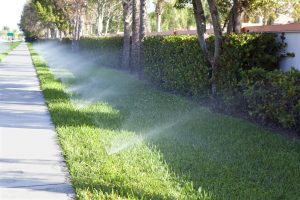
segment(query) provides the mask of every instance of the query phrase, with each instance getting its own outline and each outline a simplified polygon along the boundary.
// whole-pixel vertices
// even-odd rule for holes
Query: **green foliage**
[[[208,70],[199,46],[197,42],[197,37],[192,36],[167,36],[161,37],[155,36],[153,37],[147,37],[144,42],[145,54],[145,74],[151,81],[165,89],[179,92],[183,94],[204,96],[207,95],[208,87]]]
[[[107,67],[120,68],[123,39],[122,37],[82,37],[79,42],[80,49],[87,52],[88,53],[94,58],[96,58],[98,63],[103,66]]]
[[[243,89],[243,95],[247,103],[248,109],[249,114],[265,121],[270,121],[281,124],[283,126],[289,128],[296,128],[296,130],[300,131],[300,72],[295,70],[294,69],[286,73],[278,71],[272,71],[270,72],[264,69],[260,68],[254,68],[244,73],[243,74],[243,78],[241,82],[241,86]]]
[[[145,74],[155,83],[169,90],[174,90],[183,94],[204,96],[208,94],[209,86],[208,65],[207,65],[199,47],[196,36],[167,36],[161,37],[155,36],[145,38]],[[279,60],[282,56],[281,52],[286,45],[282,42],[276,42],[276,34],[231,34],[223,37],[223,46],[217,76],[218,92],[221,99],[226,106],[234,107],[239,106],[240,102],[239,89],[238,84],[241,79],[241,72],[248,70],[255,66],[262,66],[268,70],[278,69]],[[210,37],[207,43],[213,44],[214,37]],[[208,46],[212,50],[212,45]]]
[[[69,20],[66,14],[61,7],[57,6],[57,2],[56,4],[53,0],[33,0],[33,2],[35,6],[36,12],[38,13],[40,20],[41,20],[45,23],[48,23],[48,26],[52,26],[55,24],[58,29],[61,30],[68,30],[66,29],[70,28],[70,18]]]
[[[61,39],[62,44],[69,45],[71,44],[72,40],[71,38],[66,37]]]
[[[277,35],[274,33],[258,33],[254,34],[249,33],[245,34],[233,34],[227,35],[223,37],[222,56],[223,60],[222,66],[229,65],[242,70],[248,70],[255,66],[261,66],[267,70],[274,70],[279,68],[279,60],[280,62],[282,48],[286,46],[281,42],[277,42],[276,39]]]
[[[41,87],[60,141],[76,194],[76,199],[115,199],[130,200],[145,199],[166,200],[177,199],[182,200],[223,199],[297,199],[300,195],[300,175],[299,171],[300,161],[299,153],[300,149],[299,141],[290,139],[276,134],[271,134],[262,128],[243,120],[215,113],[190,101],[185,98],[156,90],[131,76],[123,72],[112,69],[97,68],[89,69],[67,81],[69,87],[78,86],[88,82],[92,79],[98,81],[103,84],[95,84],[91,91],[96,97],[109,89],[109,96],[94,99],[90,104],[83,106],[76,106],[76,101],[72,101],[65,89],[66,86],[56,79],[42,59],[30,48],[33,60],[41,83]],[[137,144],[117,154],[107,155],[107,149],[128,143],[137,137],[144,139]],[[87,91],[82,91],[82,95],[78,94],[78,100],[85,102],[91,100],[84,95]]]
[[[282,41],[278,40],[276,34],[268,33],[260,33],[252,34],[246,33],[248,34],[231,34],[223,36],[223,40],[222,51],[219,62],[220,62],[218,70],[216,75],[217,77],[218,92],[221,100],[225,107],[232,107],[229,109],[241,109],[242,101],[238,84],[241,79],[241,72],[249,70],[254,67],[259,66],[269,71],[279,69],[279,60],[283,57],[284,49],[286,45],[283,41],[284,37],[281,37]],[[209,44],[213,44],[213,37],[208,38]]]
[[[293,8],[292,15],[293,19],[294,17],[295,22],[300,22],[300,2],[297,3],[296,2]]]
[[[164,1],[163,6],[163,11],[161,17],[162,17],[161,30],[164,31],[168,31],[174,29],[188,29],[192,27],[196,27],[193,11],[192,7],[188,6],[183,8],[178,9],[177,7],[174,7],[174,3],[170,2]],[[155,11],[149,13],[148,16],[150,26],[150,30],[155,31],[156,31],[156,23],[157,15]]]
[[[43,33],[43,31],[46,27],[48,25],[41,21],[35,8],[35,6],[32,1],[28,1],[25,5],[23,9],[19,26],[22,31],[24,34],[27,42],[30,41],[34,41],[38,38],[42,37]]]
[[[282,107],[276,104],[275,108],[283,110],[269,111],[272,108],[266,108],[264,103],[257,103],[265,108],[255,107],[256,97],[258,102],[265,95],[259,96],[253,91],[251,92],[248,86],[240,82],[245,80],[245,74],[254,67],[259,66],[267,73],[278,69],[279,60],[283,55],[286,44],[282,41],[278,41],[276,34],[231,34],[223,36],[223,43],[222,52],[218,69],[216,74],[217,78],[218,95],[220,102],[220,107],[225,110],[231,112],[235,110],[249,112],[253,116],[264,119],[273,121],[287,127],[295,127],[297,119],[293,114],[286,114],[290,112],[297,113],[299,106],[296,102]],[[207,98],[210,92],[209,69],[202,54],[196,36],[154,36],[152,37],[146,37],[144,42],[145,58],[144,76],[151,82],[160,87],[169,91],[199,98]],[[103,66],[119,68],[120,64],[122,41],[122,37],[102,37],[98,38],[87,37],[80,39],[80,48],[93,56]],[[286,95],[281,93],[277,94],[278,88],[282,89],[280,85],[276,85],[277,90],[271,89],[265,91],[271,96],[281,99],[280,95]],[[291,90],[294,90],[292,85],[297,83],[292,81],[289,85],[283,86]],[[208,39],[208,44],[213,43],[213,36]],[[286,79],[282,78],[278,82],[286,81]],[[292,75],[281,75],[284,77],[289,77]],[[283,41],[284,36],[280,37]],[[251,100],[251,94],[254,95]],[[253,111],[254,107],[258,109]],[[275,77],[276,80],[280,78]],[[212,50],[211,46],[208,47]],[[290,98],[290,96],[284,98]]]
[[[122,46],[123,38],[121,37],[81,37],[80,40],[80,47],[84,49],[90,49],[105,50],[110,49],[119,48]]]

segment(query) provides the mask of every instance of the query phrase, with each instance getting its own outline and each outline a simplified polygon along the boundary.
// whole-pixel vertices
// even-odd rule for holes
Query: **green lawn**
[[[7,42],[6,45],[7,45],[4,51],[2,52],[0,52],[0,62],[2,61],[4,57],[8,55],[10,51],[11,51],[18,46],[21,42]]]
[[[123,72],[110,69],[101,68],[96,70],[89,70],[66,79],[61,79],[65,84],[55,79],[47,66],[31,48],[32,57],[40,79],[45,97],[47,103],[60,140],[78,199],[240,199],[300,199],[300,142],[294,139],[286,138],[277,134],[266,131],[262,128],[243,120],[214,113],[182,97],[159,91]],[[70,95],[66,93],[67,89],[72,90],[76,89],[76,94]]]

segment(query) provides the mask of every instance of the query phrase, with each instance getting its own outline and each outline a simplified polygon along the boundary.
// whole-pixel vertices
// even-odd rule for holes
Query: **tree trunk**
[[[48,27],[47,30],[46,36],[48,36],[45,38],[49,39],[50,37],[50,29]]]
[[[77,41],[78,35],[79,21],[78,16],[74,16],[73,21],[73,25],[72,40],[72,49],[73,51],[77,51],[78,47],[78,39]]]
[[[233,5],[233,32],[236,33],[240,33],[241,29],[241,12],[242,14],[241,10],[239,0],[233,0],[234,4]]]
[[[111,19],[109,18],[111,17],[107,18],[106,22],[105,31],[105,37],[108,33],[110,22]]]
[[[99,2],[97,5],[97,10],[96,25],[96,33],[98,36],[102,35],[103,29],[104,13],[104,8],[105,6],[100,4]]]
[[[121,22],[120,24],[121,20],[119,18],[117,25],[116,32],[119,33],[120,32],[120,28]]]
[[[64,30],[63,33],[64,37],[68,37],[68,35],[67,31]]]
[[[227,33],[229,33],[233,32],[233,7],[232,7],[228,15],[227,29]],[[224,25],[225,27],[225,24]]]
[[[133,0],[133,6],[132,15],[133,19],[132,20],[132,37],[131,54],[131,69],[139,69],[140,61],[140,0]]]
[[[99,37],[102,33],[103,29],[103,15],[99,14],[96,19],[96,33]]]
[[[78,29],[77,40],[80,40],[80,38],[84,33],[84,28],[85,30],[84,24],[84,20],[82,15],[80,15],[79,18],[79,24],[77,25],[79,25]]]
[[[240,33],[241,31],[241,17],[242,11],[239,0],[233,0],[233,5],[230,11],[229,16],[229,20],[227,28],[227,33],[233,32],[236,33]]]
[[[206,27],[206,23],[204,11],[203,6],[201,0],[194,0],[192,1],[193,5],[194,15],[196,23],[197,29],[198,39],[199,43],[204,55],[208,62],[210,62],[209,54],[207,48],[205,38]]]
[[[50,28],[51,39],[55,39],[55,30],[52,26],[52,28]]]
[[[77,33],[77,16],[75,16],[73,20],[73,33],[72,31],[73,40],[75,41],[77,37],[76,35]]]
[[[128,70],[130,65],[130,26],[131,16],[132,0],[123,0],[123,15],[124,33],[123,41],[122,60],[122,65],[121,67],[126,70]]]
[[[161,32],[161,14],[157,14],[156,19],[156,30],[157,32]]]
[[[215,0],[208,0],[208,3],[211,16],[212,20],[213,27],[214,31],[215,38],[214,43],[214,53],[213,58],[211,61],[212,72],[211,76],[212,96],[215,97],[216,97],[217,92],[216,83],[216,74],[218,66],[218,62],[220,54],[221,48],[222,33],[219,19],[219,15]]]
[[[81,26],[81,19],[78,15],[77,27],[76,34],[76,40],[79,40],[80,36]]]
[[[144,64],[144,44],[143,46],[145,35],[146,37],[147,23],[147,0],[140,0],[140,35],[140,63],[139,74],[140,78],[141,78],[143,74]]]
[[[161,25],[162,9],[162,2],[163,4],[162,0],[157,0],[155,12],[156,12],[156,30],[157,32],[161,32]]]

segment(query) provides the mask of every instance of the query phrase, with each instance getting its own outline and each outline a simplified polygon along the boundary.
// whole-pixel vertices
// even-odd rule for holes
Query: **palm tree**
[[[147,0],[141,0],[140,9],[140,58],[139,63],[140,61],[139,75],[141,75],[143,74],[144,62],[144,44],[143,46],[144,39],[146,35],[147,25]]]
[[[159,32],[161,31],[161,19],[163,11],[163,4],[164,0],[157,0],[156,3],[155,9],[156,17],[156,31]]]
[[[133,2],[132,7],[133,5],[132,14],[132,34],[131,53],[131,61],[130,66],[131,64],[131,69],[134,70],[138,69],[140,64],[140,0],[133,0]]]
[[[132,0],[123,0],[123,13],[124,31],[123,45],[122,56],[122,68],[127,70],[130,66],[130,36],[131,32],[130,27],[131,18],[132,10]]]

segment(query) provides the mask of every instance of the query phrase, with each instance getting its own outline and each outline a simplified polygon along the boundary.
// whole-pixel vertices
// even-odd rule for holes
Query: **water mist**
[[[136,86],[136,77],[117,70],[105,68],[101,63],[101,59],[105,59],[105,57],[94,57],[89,53],[71,51],[70,46],[61,44],[57,42],[42,42],[33,45],[37,52],[43,57],[56,78],[63,82],[67,91],[70,95],[71,101],[76,109],[84,109],[96,103],[107,103],[113,107],[112,109],[127,111],[131,112],[123,119],[118,129],[128,131],[133,134],[125,139],[120,137],[113,138],[106,150],[108,155],[116,154],[145,141],[176,130],[176,127],[193,118],[195,111],[189,109],[185,110],[172,110],[172,98],[169,103],[172,112],[160,112],[162,116],[158,116],[155,110],[166,109],[162,108],[153,107],[154,113],[145,113],[142,108],[156,106],[152,99],[148,97],[148,93],[142,94],[143,90],[140,92],[139,97],[135,97],[137,94],[131,92],[137,87],[143,87],[143,84]],[[95,117],[94,122],[98,127],[102,127],[102,122]],[[141,121],[140,123],[139,120],[147,120],[150,122]],[[130,100],[133,96],[135,100]],[[149,90],[149,86],[148,88],[144,90]]]

